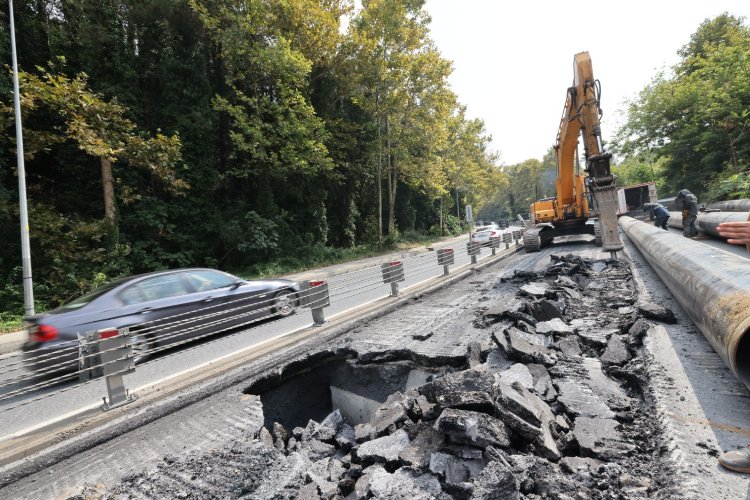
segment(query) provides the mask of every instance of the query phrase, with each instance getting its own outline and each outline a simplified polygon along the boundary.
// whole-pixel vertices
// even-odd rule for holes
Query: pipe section
[[[727,212],[746,212],[750,211],[750,199],[741,199],[737,200],[720,201],[714,202],[708,205],[708,208],[717,209]]]
[[[750,389],[750,292],[750,261],[741,257],[666,231],[629,217],[620,217],[619,224],[628,237],[637,247],[726,364],[745,385]]]
[[[706,213],[699,213],[696,222],[696,227],[700,232],[711,236],[715,238],[721,239],[717,229],[718,225],[723,222],[742,222],[748,220],[747,213],[741,212],[708,212]],[[681,212],[670,212],[670,217],[668,220],[668,226],[675,228],[682,229],[682,216]]]

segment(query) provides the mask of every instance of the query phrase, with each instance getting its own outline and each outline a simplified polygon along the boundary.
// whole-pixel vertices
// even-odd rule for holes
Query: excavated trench
[[[420,386],[445,373],[448,367],[436,367],[424,368],[407,361],[357,365],[355,354],[342,356],[333,355],[327,359],[317,360],[309,366],[296,366],[297,371],[289,375],[273,376],[257,381],[243,392],[259,396],[263,409],[265,427],[271,430],[276,422],[287,429],[306,426],[310,420],[320,422],[335,410],[339,411],[350,425],[368,423],[378,409],[391,394]]]
[[[431,358],[404,347],[376,356],[343,342],[293,362],[256,381],[243,392],[263,409],[263,424],[256,433],[204,456],[168,460],[155,471],[136,475],[100,496],[108,498],[159,498],[178,479],[191,485],[176,496],[187,498],[337,498],[594,499],[679,498],[679,485],[673,485],[659,426],[650,407],[641,342],[652,321],[674,322],[674,316],[661,306],[639,302],[627,263],[557,255],[543,272],[516,272],[492,285],[474,308],[473,327],[486,333],[486,343],[467,342],[466,355],[459,359]]]

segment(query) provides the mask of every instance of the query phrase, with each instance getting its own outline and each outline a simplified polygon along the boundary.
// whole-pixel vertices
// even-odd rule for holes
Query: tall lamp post
[[[13,5],[13,1],[9,0],[9,12],[14,91],[15,122],[17,145],[17,168],[19,188],[19,200],[21,236],[24,300],[24,315],[29,316],[34,314],[34,305],[29,236],[29,228],[26,197],[25,172],[23,150],[23,142],[19,90],[18,67],[17,63]]]

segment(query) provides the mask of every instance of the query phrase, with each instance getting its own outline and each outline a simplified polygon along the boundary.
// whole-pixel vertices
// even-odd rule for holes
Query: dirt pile
[[[278,423],[259,429],[252,440],[240,441],[225,449],[195,457],[168,459],[156,470],[130,478],[102,496],[109,498],[268,498],[555,499],[564,500],[652,498],[674,498],[665,465],[660,462],[659,429],[644,398],[647,393],[639,347],[649,325],[642,315],[666,314],[654,305],[638,304],[628,265],[617,261],[593,261],[572,255],[555,257],[542,273],[516,273],[496,284],[476,312],[475,327],[487,330],[488,344],[468,346],[466,369],[453,371],[388,396],[367,421],[352,426],[337,408],[319,422],[310,419],[306,426],[289,429]]]

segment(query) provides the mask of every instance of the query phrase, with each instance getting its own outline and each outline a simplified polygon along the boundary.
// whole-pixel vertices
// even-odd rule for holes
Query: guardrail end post
[[[131,395],[125,387],[122,375],[113,375],[105,377],[108,395],[108,398],[103,398],[103,404],[102,408],[106,411],[132,402],[135,398]]]
[[[393,261],[381,264],[381,268],[384,284],[391,284],[391,292],[390,296],[395,297],[399,297],[399,291],[398,282],[405,281],[404,266],[402,261]]]
[[[123,375],[135,371],[135,363],[128,329],[119,329],[109,328],[96,331],[96,337],[98,341],[98,355],[96,359],[103,372],[107,389],[108,396],[103,399],[103,410],[109,410],[132,402],[136,398],[130,395],[124,384]]]
[[[310,307],[313,320],[313,326],[320,326],[326,323],[324,312],[324,308],[330,306],[330,297],[329,286],[326,280],[320,279],[308,280],[301,283],[301,288],[302,292],[300,298],[300,307]]]
[[[453,248],[442,248],[437,250],[437,254],[438,264],[443,266],[443,275],[448,276],[450,271],[449,270],[450,265],[454,264],[454,252]]]
[[[313,320],[313,326],[321,326],[326,323],[327,320],[325,319],[324,312],[323,308],[315,308],[311,309]]]

